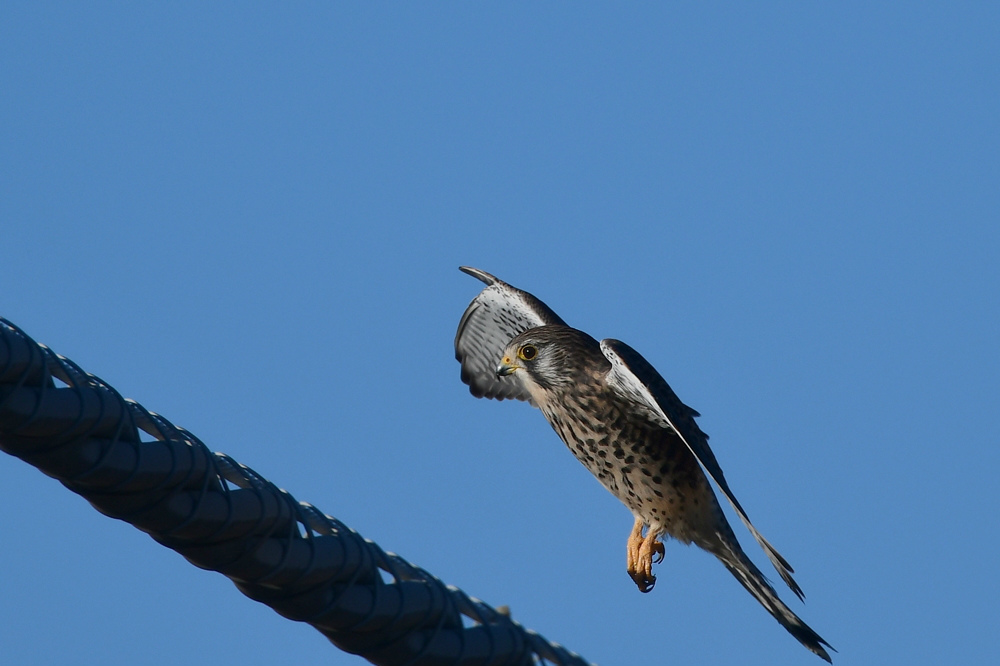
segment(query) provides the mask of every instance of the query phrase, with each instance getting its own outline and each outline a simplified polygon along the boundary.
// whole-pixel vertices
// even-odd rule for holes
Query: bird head
[[[542,403],[547,392],[569,386],[581,379],[581,373],[586,372],[595,358],[606,363],[597,341],[580,331],[562,325],[548,325],[528,330],[512,339],[505,348],[496,370],[497,376],[513,381],[519,381],[538,403]]]

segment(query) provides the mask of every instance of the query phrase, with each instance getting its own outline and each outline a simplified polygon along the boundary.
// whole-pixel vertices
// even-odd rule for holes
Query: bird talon
[[[640,592],[645,593],[649,593],[655,585],[656,580],[656,576],[645,572],[635,571],[637,572],[628,572],[633,581],[637,586]]]
[[[658,541],[654,541],[652,548],[652,552],[655,557],[652,561],[653,564],[657,564],[661,563],[664,559],[665,555],[665,548],[662,542]]]
[[[627,572],[642,593],[649,593],[655,585],[656,578],[652,573],[652,566],[663,561],[665,551],[663,543],[656,539],[655,533],[649,531],[644,537],[642,533],[645,526],[641,520],[637,519],[627,542]]]

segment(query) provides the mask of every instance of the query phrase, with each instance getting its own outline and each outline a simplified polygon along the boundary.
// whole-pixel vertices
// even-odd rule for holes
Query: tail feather
[[[746,521],[748,527],[783,580],[792,591],[800,600],[804,600],[804,594],[799,586],[791,575],[795,571],[790,565],[770,543],[751,525]]]
[[[828,662],[833,663],[825,647],[836,652],[833,648],[782,602],[761,572],[737,545],[736,548],[728,547],[717,555],[724,565],[734,576],[787,631],[808,649]]]

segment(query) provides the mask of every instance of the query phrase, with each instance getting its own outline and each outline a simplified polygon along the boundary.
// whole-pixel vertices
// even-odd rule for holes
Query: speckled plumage
[[[548,421],[578,460],[634,514],[635,522],[627,547],[628,572],[643,593],[652,589],[655,579],[651,572],[654,555],[664,554],[659,537],[670,536],[684,543],[693,543],[716,556],[737,579],[792,635],[813,652],[830,662],[827,643],[788,608],[739,545],[705,473],[709,472],[790,588],[801,598],[801,591],[791,576],[792,568],[756,530],[729,487],[704,434],[693,421],[699,414],[682,403],[652,366],[626,344],[610,339],[601,342],[567,325],[538,299],[480,270],[462,268],[488,285],[466,310],[455,339],[456,356],[463,366],[462,376],[475,396],[528,400],[540,408]]]
[[[527,375],[520,378],[551,425],[579,461],[653,533],[669,535],[685,543],[698,542],[699,535],[711,530],[723,515],[706,477],[697,462],[674,431],[665,429],[628,410],[604,379],[612,365],[601,352],[599,343],[587,334],[565,326],[545,326],[527,331],[514,338],[507,348],[511,357],[516,356],[516,347],[534,343],[540,350],[539,354],[554,353],[553,347],[559,347],[561,355],[544,374],[523,362]],[[570,380],[565,382],[547,382],[542,378],[552,372]],[[711,545],[703,538],[698,545],[707,548]]]

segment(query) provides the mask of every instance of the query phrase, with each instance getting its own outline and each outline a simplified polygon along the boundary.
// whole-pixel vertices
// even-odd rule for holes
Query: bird
[[[694,420],[701,415],[683,403],[653,366],[627,344],[613,339],[598,340],[570,326],[542,301],[480,269],[463,266],[459,270],[487,284],[464,311],[455,336],[455,355],[461,366],[461,378],[476,398],[523,400],[538,408],[575,457],[633,513],[634,523],[626,543],[626,571],[641,592],[651,592],[656,580],[651,567],[663,561],[665,538],[696,545],[715,556],[740,583],[793,637],[815,654],[832,664],[827,648],[836,651],[781,600],[769,581],[743,551],[709,481],[710,476],[793,593],[804,601],[802,590],[792,577],[793,568],[755,528],[728,483],[704,433]]]

